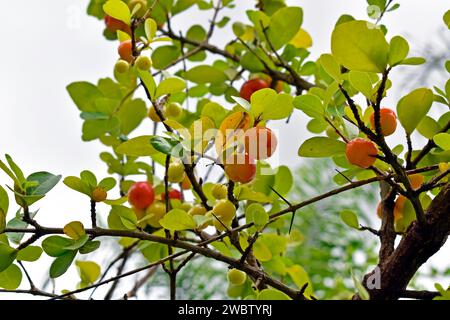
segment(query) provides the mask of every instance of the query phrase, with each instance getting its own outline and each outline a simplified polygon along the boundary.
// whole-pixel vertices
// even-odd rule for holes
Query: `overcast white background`
[[[97,155],[105,149],[96,142],[85,143],[81,141],[81,121],[79,113],[65,90],[66,85],[74,81],[84,80],[94,82],[103,77],[112,76],[112,69],[117,58],[116,51],[117,43],[104,40],[102,35],[103,23],[85,14],[89,0],[76,1],[72,0],[9,1],[3,0],[0,12],[0,32],[2,44],[0,54],[0,154],[10,153],[27,174],[43,169],[62,176],[75,175],[85,169],[90,169],[100,177],[106,176],[106,168]],[[409,39],[413,53],[427,45],[431,45],[438,50],[443,47],[435,33],[443,31],[442,15],[450,6],[449,1],[437,0],[401,0],[401,8],[393,13],[388,13],[383,21],[389,28],[389,37],[399,34]],[[313,59],[330,50],[330,35],[337,18],[344,13],[352,14],[357,18],[366,19],[366,0],[296,0],[287,2],[304,8],[304,27],[314,38]],[[39,204],[41,209],[38,218],[45,225],[60,226],[70,221],[77,220],[88,222],[89,202],[82,196],[68,189],[61,183]],[[279,157],[281,163],[294,167],[300,163],[296,149],[307,137],[307,133],[298,129],[305,126],[306,119],[297,111],[289,125],[274,125],[279,131],[280,142]],[[192,10],[176,19],[175,29],[190,25],[194,22],[206,22],[209,17],[203,11],[200,16],[196,10]],[[35,264],[29,268],[38,285],[51,260],[43,255],[37,269]],[[394,86],[384,104],[395,107],[397,99],[408,92],[405,87],[394,82]],[[58,280],[58,289],[72,289],[78,279],[73,267],[68,274]],[[236,1],[239,7],[233,11],[232,19],[246,21],[245,9],[252,7],[255,1]],[[211,41],[221,46],[233,36],[228,28],[218,32]],[[433,261],[447,264],[450,251],[448,245]],[[403,69],[393,72],[394,81],[400,79]],[[4,174],[0,172],[0,181],[2,185],[9,183]],[[389,139],[391,143],[400,142],[401,134]],[[138,132],[150,132],[151,126],[147,124]],[[445,80],[437,77],[434,84],[442,84]],[[18,297],[1,295],[0,298],[14,298]],[[101,211],[102,218],[106,218],[106,211]],[[21,286],[28,287],[24,278]],[[450,41],[448,29],[445,39]],[[441,111],[437,105],[435,111]]]

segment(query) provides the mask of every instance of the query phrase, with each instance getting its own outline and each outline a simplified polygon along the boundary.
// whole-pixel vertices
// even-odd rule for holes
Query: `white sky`
[[[105,149],[97,142],[85,143],[81,141],[81,121],[78,111],[65,90],[66,85],[74,81],[84,80],[95,82],[101,77],[112,76],[113,66],[117,58],[116,49],[117,43],[105,41],[102,36],[103,24],[97,20],[84,14],[89,0],[51,0],[29,1],[8,1],[0,12],[0,33],[3,44],[0,53],[0,93],[2,98],[0,105],[0,154],[10,153],[27,173],[44,170],[65,176],[74,175],[85,169],[90,169],[101,177],[106,176],[106,168],[97,155]],[[390,28],[389,36],[400,34],[410,40],[412,53],[421,48],[434,38],[434,34],[443,27],[442,15],[449,7],[449,1],[437,0],[401,0],[402,8],[392,13],[388,13],[383,21]],[[313,57],[329,51],[330,35],[336,20],[343,13],[349,13],[360,19],[366,19],[366,0],[292,0],[289,4],[302,6],[304,10],[304,27],[314,38]],[[39,202],[41,209],[38,219],[45,225],[60,226],[70,221],[77,220],[88,222],[89,200],[68,189],[61,183],[43,200]],[[307,133],[298,129],[305,126],[305,119],[297,112],[288,126],[283,123],[274,125],[279,131],[279,137],[289,137],[280,140],[280,158],[282,163],[293,167],[300,162],[296,149],[307,137]],[[200,16],[192,10],[189,14],[177,19],[176,27],[190,24],[194,21],[207,21],[204,15]],[[238,1],[239,14],[233,14],[233,19],[246,21],[245,8],[250,8],[255,1]],[[29,268],[38,283],[50,260],[43,255],[40,269],[33,265]],[[395,87],[385,102],[395,107],[397,99],[407,93],[403,87]],[[73,286],[78,279],[73,269],[57,283]],[[213,37],[213,42],[223,46],[224,41],[232,38],[228,29]],[[448,262],[449,247],[447,246],[440,259]],[[3,185],[10,182],[0,172],[0,181]],[[138,132],[150,132],[151,126],[147,124]],[[398,76],[401,70],[394,72],[394,81]],[[100,213],[106,219],[106,211]],[[442,83],[442,79],[436,79],[437,83]],[[390,141],[396,143],[397,136]]]

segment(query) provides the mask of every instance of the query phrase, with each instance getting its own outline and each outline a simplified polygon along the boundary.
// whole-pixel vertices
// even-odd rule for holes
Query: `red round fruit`
[[[147,182],[137,182],[131,186],[128,192],[128,200],[130,204],[139,210],[144,210],[148,208],[153,202],[155,198],[154,190],[151,184]]]
[[[132,42],[131,40],[128,40],[121,42],[118,48],[118,52],[121,58],[122,59],[130,63],[133,61],[134,57],[133,58]]]
[[[272,156],[276,149],[278,142],[276,136],[269,128],[263,127],[255,127],[246,131],[244,138],[245,148],[246,152],[253,158],[259,160],[266,159]]]
[[[397,123],[397,117],[395,113],[395,112],[388,108],[381,108],[380,111],[380,117],[381,131],[384,136],[388,136],[392,134],[396,131]],[[375,113],[372,113],[370,119],[371,124],[372,128],[375,128]]]
[[[227,158],[225,162],[224,161],[224,166],[225,172],[230,180],[236,182],[244,183],[244,184],[249,182],[253,180],[256,174],[256,165],[254,159],[250,157],[248,153],[239,153]]]
[[[120,20],[114,18],[108,15],[106,15],[104,19],[106,27],[108,30],[115,33],[116,32],[119,30],[125,32],[129,34],[131,33],[131,29],[130,28],[127,24]]]
[[[169,191],[169,199],[176,199],[180,200],[182,199],[182,195],[180,191],[175,189],[171,189],[173,190]],[[165,198],[165,193],[162,193],[161,196],[162,201],[165,201],[166,197]]]
[[[373,165],[376,160],[376,156],[378,153],[378,149],[375,143],[371,141],[365,139],[357,138],[347,143],[346,148],[346,156],[348,161],[352,164],[358,166],[362,168],[367,168]]]
[[[246,99],[244,100],[250,101],[251,97],[253,93],[259,90],[270,87],[269,83],[262,79],[252,79],[247,81],[243,84],[241,88],[240,93],[241,98]]]

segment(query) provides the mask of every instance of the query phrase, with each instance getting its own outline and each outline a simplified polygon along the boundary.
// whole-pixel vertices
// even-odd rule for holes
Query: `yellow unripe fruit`
[[[149,219],[145,222],[151,226],[157,228],[162,226],[159,224],[159,220],[163,218],[163,217],[166,213],[166,207],[164,203],[160,202],[155,202],[146,210],[146,214],[148,218]]]
[[[213,225],[218,231],[223,232],[228,231],[227,228],[229,229],[231,227],[232,221],[230,220],[226,220],[216,215],[218,219],[217,220],[214,216],[213,219]],[[220,220],[220,221],[218,220],[219,218]]]
[[[229,285],[227,289],[227,295],[231,298],[239,298],[242,294],[242,292],[244,288],[243,286],[239,286]]]
[[[228,198],[227,197],[228,191],[226,186],[222,184],[218,184],[214,185],[211,191],[214,198],[219,200]]]
[[[149,115],[149,118],[155,122],[161,122],[161,119],[157,113],[155,107],[152,106],[149,110],[148,117]]]
[[[138,69],[142,71],[148,71],[152,66],[152,61],[149,57],[145,56],[139,56],[136,60],[135,64]]]
[[[178,117],[181,113],[182,112],[182,108],[180,104],[175,102],[170,102],[172,103],[167,104],[165,108],[165,112],[166,116],[170,118],[174,118]]]
[[[231,201],[224,199],[222,199],[217,202],[213,208],[213,213],[222,220],[228,221],[232,221],[236,214],[236,208]]]
[[[180,209],[185,211],[188,212],[193,208],[191,204],[189,203],[185,203],[187,202],[183,203],[182,203],[180,207]]]
[[[120,74],[123,74],[128,72],[129,68],[129,63],[126,61],[121,59],[117,61],[115,65],[115,71]]]
[[[228,271],[227,278],[230,284],[237,286],[243,285],[245,282],[247,277],[246,273],[237,269],[231,269]]]
[[[178,183],[182,182],[185,176],[184,166],[182,162],[177,161],[170,164],[168,170],[168,174],[167,172],[169,182],[172,183]]]
[[[197,205],[193,207],[187,212],[192,216],[199,215],[203,216],[206,215],[207,211],[204,207],[200,205]]]

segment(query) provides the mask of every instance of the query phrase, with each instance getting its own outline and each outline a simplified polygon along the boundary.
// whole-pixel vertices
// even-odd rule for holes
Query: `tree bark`
[[[375,290],[368,289],[372,300],[391,300],[400,298],[399,293],[405,290],[408,284],[420,267],[444,245],[450,233],[450,184],[447,184],[435,198],[430,205],[426,213],[426,225],[420,226],[415,220],[411,225],[395,250],[390,256],[378,265],[379,270],[381,287]],[[368,278],[375,273],[375,270],[364,277],[364,284],[367,288]]]

